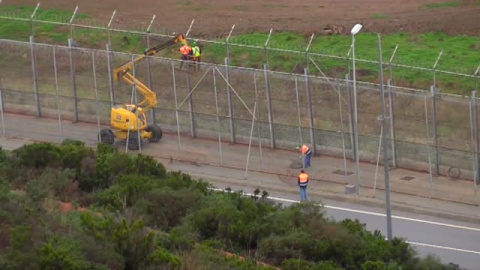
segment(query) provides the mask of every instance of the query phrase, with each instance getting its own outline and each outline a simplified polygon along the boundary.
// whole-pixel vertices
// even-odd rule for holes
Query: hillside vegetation
[[[284,269],[459,269],[457,265],[444,265],[432,256],[421,260],[407,243],[397,238],[389,243],[381,233],[367,231],[364,225],[355,220],[334,221],[325,217],[321,206],[309,203],[296,204],[288,207],[277,205],[268,200],[266,190],[255,197],[245,197],[239,192],[211,192],[210,185],[180,172],[167,172],[163,165],[149,156],[121,154],[109,146],[99,145],[97,149],[91,149],[76,141],[66,141],[61,145],[38,143],[24,146],[12,152],[0,151],[0,269],[274,269],[278,267]]]

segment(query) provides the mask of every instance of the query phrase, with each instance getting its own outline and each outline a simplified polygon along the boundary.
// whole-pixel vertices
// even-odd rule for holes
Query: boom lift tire
[[[152,136],[153,137],[149,138],[149,142],[155,142],[153,143],[159,142],[162,137],[163,133],[161,127],[156,124],[151,124],[146,127],[145,131],[150,132],[152,132]]]
[[[100,142],[108,145],[112,145],[114,144],[115,136],[112,130],[108,129],[103,129],[100,131],[99,138]]]
[[[141,144],[142,146],[143,144],[141,137],[139,141],[138,133],[136,132],[130,132],[129,135],[127,142],[128,144],[128,149],[133,150],[139,150]],[[140,141],[140,145],[139,143]]]

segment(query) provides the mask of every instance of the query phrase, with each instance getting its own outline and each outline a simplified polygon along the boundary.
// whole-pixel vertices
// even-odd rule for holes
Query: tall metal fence
[[[126,15],[113,11],[108,21],[99,21],[80,14],[78,5],[72,12],[54,13],[41,13],[40,2],[33,11],[21,10],[0,9],[0,23],[15,22],[19,29],[29,29],[15,34],[11,38],[22,41],[28,41],[31,36],[35,38],[40,37],[45,30],[58,32],[56,36],[50,37],[49,41],[66,45],[68,39],[73,42],[73,46],[97,49],[103,49],[115,51],[131,52],[140,50],[174,37],[171,32],[158,23],[159,19],[154,15],[150,21],[145,21],[140,28],[136,23],[128,23],[132,29],[117,27],[116,20],[129,21]],[[235,35],[235,25],[226,27],[230,30],[226,37],[211,40],[195,37],[197,23],[193,19],[189,25],[183,25],[183,29],[173,29],[177,33],[181,32],[186,34],[188,38],[198,40],[205,47],[204,58],[213,63],[222,64],[225,57],[229,59],[231,65],[263,68],[262,63],[269,65],[267,69],[292,73],[303,74],[304,68],[309,68],[310,73],[316,75],[322,75],[312,62],[320,64],[329,77],[342,77],[346,74],[351,74],[351,64],[352,56],[349,50],[337,55],[316,51],[312,47],[318,37],[313,34],[309,37],[307,46],[303,48],[293,47],[274,40],[276,33],[271,29],[265,40],[248,38]],[[399,86],[412,87],[411,82],[412,76],[416,78],[414,88],[427,88],[431,84],[445,92],[468,93],[473,90],[478,91],[480,67],[460,66],[453,70],[447,70],[442,67],[442,60],[449,57],[448,52],[438,51],[438,56],[430,59],[416,59],[415,64],[402,62],[398,59],[409,48],[401,48],[397,46],[391,50],[391,55],[385,55],[386,59],[383,63],[388,68],[389,78]],[[378,77],[378,60],[374,59],[363,59],[357,56],[358,79],[365,81],[376,81]],[[169,51],[160,53],[160,56],[173,56]],[[376,43],[365,45],[375,47]],[[357,43],[362,42],[359,37]]]
[[[316,154],[337,156],[345,159],[352,159],[354,146],[352,120],[354,116],[352,79],[347,75],[344,80],[311,75],[308,68],[304,69],[304,74],[293,74],[270,71],[266,65],[261,69],[250,69],[232,66],[227,57],[224,65],[203,63],[197,71],[187,71],[188,65],[179,70],[180,61],[157,57],[149,57],[144,61],[134,66],[134,75],[156,92],[160,105],[152,111],[151,120],[160,124],[167,133],[190,136],[272,149],[293,149],[301,143],[311,144]],[[357,82],[359,154],[362,161],[375,163],[381,152],[381,136],[387,136],[390,166],[425,171],[435,175],[448,175],[477,181],[479,167],[478,100],[475,90],[471,97],[449,95],[439,92],[434,86],[429,92],[395,86],[390,79],[386,86],[388,130],[381,130],[381,93],[379,85],[365,82]],[[113,68],[133,59],[135,55],[118,52],[34,43],[32,37],[31,42],[0,40],[0,108],[2,113],[16,113],[40,117],[108,125],[111,106],[115,104],[133,103],[141,97],[129,86],[114,81],[112,77]],[[93,142],[97,139],[97,131],[90,135]],[[53,136],[64,136],[56,131]],[[220,142],[220,159],[222,151]],[[32,126],[32,134],[36,132]],[[249,157],[250,150],[245,155]]]

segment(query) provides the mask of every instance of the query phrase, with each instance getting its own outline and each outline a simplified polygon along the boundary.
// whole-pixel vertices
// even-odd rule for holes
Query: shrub
[[[61,269],[84,270],[108,270],[109,268],[105,266],[101,265],[93,265],[88,262],[80,255],[80,251],[75,248],[75,243],[70,241],[61,241],[59,237],[54,236],[40,248],[38,253],[39,267],[41,269]]]
[[[0,163],[1,165],[5,164],[8,160],[8,156],[6,151],[0,146]]]
[[[158,184],[162,187],[168,187],[174,190],[187,189],[194,189],[198,190],[204,194],[208,194],[208,188],[213,186],[207,182],[200,180],[194,180],[190,175],[176,171],[178,172],[171,172],[166,175],[166,177]]]
[[[308,254],[312,254],[314,250],[320,250],[322,253],[321,249],[316,248],[320,243],[313,239],[308,233],[300,231],[293,231],[287,235],[277,236],[271,236],[260,241],[258,251],[268,261],[273,263],[278,266],[282,261],[294,258],[302,258],[308,260],[313,260]],[[321,257],[321,253],[316,255]]]
[[[83,158],[88,154],[93,155],[93,150],[85,147],[83,142],[76,141],[70,140],[64,140],[60,148],[60,160],[62,168],[66,168],[75,169],[79,176],[82,164]]]
[[[51,196],[56,197],[63,201],[71,201],[74,197],[76,189],[72,180],[73,180],[75,176],[75,172],[71,169],[66,169],[62,171],[57,169],[47,168],[42,173],[39,177],[28,182],[26,186],[26,191],[29,196],[34,202],[38,202],[47,197]]]
[[[174,191],[169,188],[163,189],[156,188],[140,193],[136,197],[135,207],[144,217],[146,224],[155,228],[166,229],[170,229],[176,226],[180,225],[182,218],[186,215],[187,211],[196,206],[201,197],[201,193],[197,190],[185,189]]]
[[[61,153],[61,148],[51,143],[35,143],[33,144],[27,144],[13,151],[16,159],[19,165],[38,169],[48,167],[46,166],[55,167],[59,166]]]
[[[135,157],[134,161],[135,165],[134,167],[137,174],[146,176],[150,176],[158,178],[164,178],[166,175],[166,170],[164,166],[153,158],[149,156],[139,154]]]
[[[11,189],[7,182],[3,180],[0,180],[0,204],[8,202],[9,200],[10,191]]]
[[[161,234],[158,240],[160,245],[172,251],[176,251],[180,250],[184,252],[189,252],[194,249],[196,243],[201,241],[198,233],[196,233],[194,228],[193,228],[187,224],[182,225],[174,228],[167,233]]]
[[[306,260],[301,259],[291,258],[292,259],[288,259],[282,262],[281,266],[282,270],[310,270],[312,269],[313,263]]]

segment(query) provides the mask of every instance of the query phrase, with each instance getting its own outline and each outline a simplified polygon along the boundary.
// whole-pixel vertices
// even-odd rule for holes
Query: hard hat
[[[197,41],[193,41],[193,45],[196,46],[197,45]]]
[[[187,43],[185,41],[181,41],[181,44],[184,45]]]

